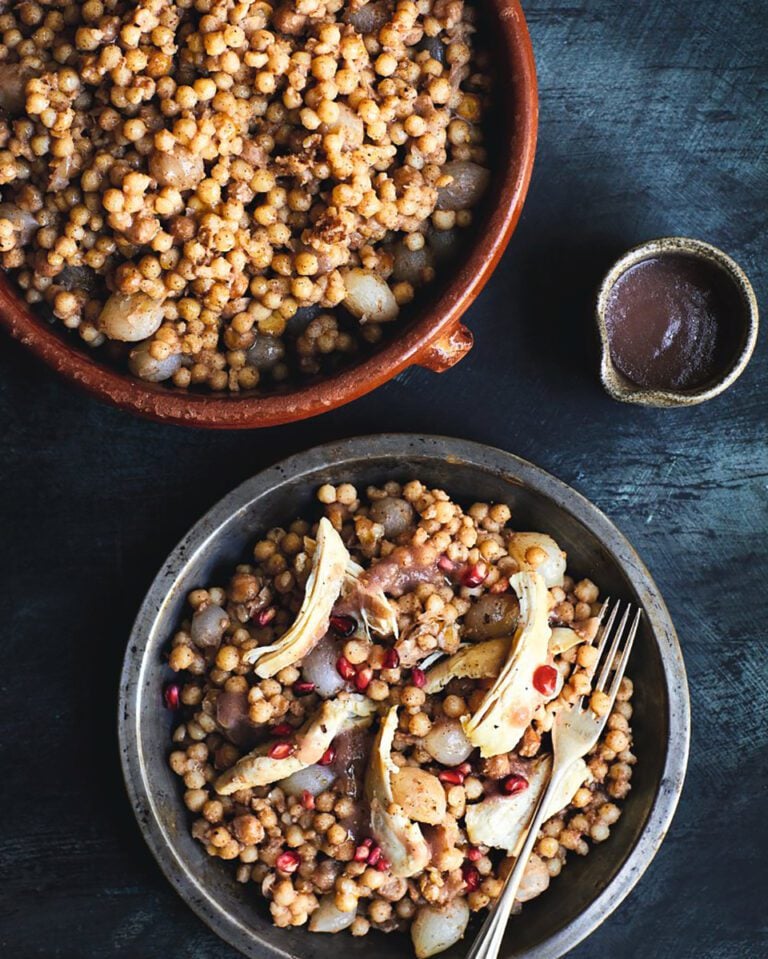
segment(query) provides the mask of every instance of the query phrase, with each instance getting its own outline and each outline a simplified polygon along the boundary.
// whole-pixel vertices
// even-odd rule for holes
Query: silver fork
[[[468,954],[466,959],[497,959],[511,910],[529,858],[545,817],[549,798],[556,789],[574,762],[589,752],[598,741],[614,704],[640,622],[641,610],[635,612],[624,647],[619,654],[619,648],[633,611],[632,605],[628,604],[618,626],[614,629],[620,606],[618,601],[613,607],[603,630],[597,647],[598,653],[590,678],[600,669],[593,691],[605,692],[608,679],[614,673],[607,694],[611,704],[599,718],[581,698],[578,703],[557,713],[552,730],[553,758],[550,778],[537,803],[528,829],[525,841],[498,899],[490,911]],[[601,620],[609,606],[606,600],[600,614]]]

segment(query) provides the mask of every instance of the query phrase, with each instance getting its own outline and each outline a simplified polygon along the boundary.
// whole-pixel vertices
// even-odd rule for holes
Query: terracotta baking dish
[[[536,146],[538,101],[534,59],[530,38],[519,0],[493,0],[482,8],[490,27],[484,31],[492,52],[498,97],[497,113],[490,119],[495,141],[491,143],[493,178],[478,218],[472,242],[460,263],[453,266],[449,283],[435,282],[433,294],[414,305],[412,318],[404,322],[394,336],[379,349],[332,376],[301,385],[296,390],[259,395],[257,391],[232,396],[187,392],[138,380],[105,363],[66,332],[37,318],[19,296],[10,280],[0,275],[0,323],[18,340],[60,374],[97,397],[142,416],[183,425],[221,429],[266,427],[313,416],[344,404],[380,386],[411,365],[419,365],[439,373],[449,369],[472,348],[472,335],[460,319],[484,286],[500,258],[519,219],[530,180]]]

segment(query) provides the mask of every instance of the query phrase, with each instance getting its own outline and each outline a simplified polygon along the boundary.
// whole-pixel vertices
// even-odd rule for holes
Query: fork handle
[[[545,789],[537,801],[524,843],[508,876],[501,894],[491,910],[467,955],[467,959],[496,959],[499,953],[511,910],[513,906],[526,866],[545,816],[548,800],[557,787],[571,764],[569,763],[559,768],[555,769]]]

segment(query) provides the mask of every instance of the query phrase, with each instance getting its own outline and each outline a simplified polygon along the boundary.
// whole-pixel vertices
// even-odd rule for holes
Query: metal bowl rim
[[[243,482],[212,507],[175,546],[151,584],[134,622],[121,672],[118,711],[118,734],[124,782],[142,835],[166,878],[190,907],[213,931],[237,950],[254,940],[255,932],[223,910],[182,859],[156,813],[138,730],[147,640],[163,615],[163,606],[175,580],[194,556],[213,545],[223,524],[290,476],[338,467],[351,460],[378,460],[411,454],[418,457],[465,465],[512,478],[545,497],[591,530],[627,576],[646,610],[652,605],[651,634],[659,650],[668,703],[668,733],[662,777],[643,828],[618,872],[581,914],[525,954],[525,959],[559,959],[590,935],[624,900],[649,866],[667,833],[682,791],[690,747],[690,705],[685,668],[677,635],[661,594],[637,552],[609,518],[580,493],[536,465],[516,455],[485,444],[436,435],[384,434],[356,437],[324,444],[288,457]],[[291,959],[291,954],[259,938],[266,955]]]

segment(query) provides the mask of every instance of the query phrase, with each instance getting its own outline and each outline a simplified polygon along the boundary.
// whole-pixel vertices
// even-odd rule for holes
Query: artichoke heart
[[[327,632],[332,609],[343,585],[349,554],[340,537],[327,518],[322,518],[319,523],[316,548],[312,558],[312,567],[307,582],[304,598],[296,619],[290,629],[271,646],[257,647],[247,652],[243,658],[246,662],[255,663],[255,673],[262,678],[270,678],[281,670],[303,659],[319,642]]]
[[[381,724],[373,749],[366,776],[365,791],[370,806],[371,830],[391,868],[391,873],[395,876],[406,878],[421,872],[430,861],[430,849],[418,825],[409,819],[402,807],[395,803],[392,788],[392,776],[399,770],[391,758],[392,741],[398,725],[397,707],[392,706]]]
[[[499,673],[508,655],[511,637],[501,637],[464,647],[457,653],[439,663],[427,673],[424,688],[425,693],[434,694],[440,691],[454,678],[467,678],[476,679],[495,678]]]
[[[516,855],[521,847],[530,821],[539,798],[548,782],[552,763],[551,754],[535,759],[528,777],[529,788],[512,796],[496,795],[466,808],[465,821],[468,837],[473,844],[482,844],[506,850],[510,855]],[[546,807],[545,818],[549,818],[567,806],[577,791],[591,776],[585,760],[579,758],[560,780]]]
[[[370,725],[376,710],[376,704],[360,694],[342,693],[335,699],[326,700],[318,713],[296,732],[296,749],[292,754],[282,759],[269,757],[268,753],[272,744],[263,744],[242,758],[231,768],[218,777],[215,783],[216,791],[221,795],[228,795],[240,789],[265,785],[282,780],[293,774],[318,762],[338,734],[349,729]]]
[[[427,694],[434,694],[440,691],[454,678],[486,679],[498,676],[509,652],[512,637],[501,637],[479,643],[467,645],[454,655],[442,661],[427,673],[424,689]],[[558,627],[551,629],[551,635],[548,645],[549,654],[553,657],[587,641],[584,636],[569,628]]]
[[[568,627],[554,627],[552,631],[549,643],[549,651],[553,656],[561,654],[576,646],[585,642],[585,637]]]
[[[538,572],[542,577],[547,588],[562,587],[566,570],[566,555],[551,536],[538,532],[517,532],[510,539],[508,545],[509,554],[516,560],[521,571]]]
[[[544,698],[532,684],[535,670],[547,661],[549,655],[548,644],[551,632],[548,622],[548,594],[543,578],[536,572],[521,572],[510,577],[510,583],[520,599],[520,623],[510,645],[508,655],[492,687],[486,694],[476,712],[461,719],[465,733],[472,744],[479,747],[484,758],[491,757],[514,749]]]

